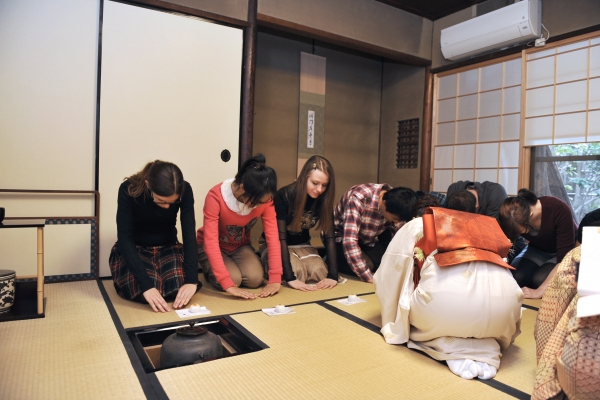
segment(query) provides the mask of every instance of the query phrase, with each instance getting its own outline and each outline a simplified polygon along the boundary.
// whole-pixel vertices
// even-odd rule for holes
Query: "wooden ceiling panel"
[[[472,6],[473,5],[483,2],[487,0],[376,0],[378,1],[431,20],[435,20]]]

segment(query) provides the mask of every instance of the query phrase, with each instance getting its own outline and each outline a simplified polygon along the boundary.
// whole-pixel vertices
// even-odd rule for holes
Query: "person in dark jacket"
[[[508,197],[505,188],[501,185],[497,183],[486,181],[483,182],[459,181],[449,186],[446,195],[448,200],[455,192],[462,190],[467,190],[474,194],[477,200],[476,205],[476,213],[493,217],[498,218],[500,207],[503,201]]]
[[[476,213],[493,217],[498,219],[500,207],[504,200],[508,197],[505,188],[501,185],[497,183],[486,181],[483,182],[459,181],[448,186],[446,201],[443,205],[448,207],[448,199],[457,192],[463,190],[467,190],[476,196]],[[507,258],[510,265],[516,256],[524,249],[527,244],[523,238],[519,236],[513,243]]]

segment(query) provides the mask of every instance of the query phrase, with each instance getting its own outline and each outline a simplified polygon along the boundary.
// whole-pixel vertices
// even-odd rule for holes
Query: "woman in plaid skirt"
[[[192,189],[188,182],[184,181],[181,170],[173,163],[157,160],[148,164],[139,172],[125,179],[119,187],[117,217],[117,231],[118,239],[111,252],[109,262],[116,292],[123,298],[149,304],[155,312],[167,312],[171,310],[167,301],[173,301],[173,308],[185,307],[198,289],[197,252],[195,233],[194,201]],[[179,210],[182,230],[183,244],[179,243],[177,236],[176,221]]]

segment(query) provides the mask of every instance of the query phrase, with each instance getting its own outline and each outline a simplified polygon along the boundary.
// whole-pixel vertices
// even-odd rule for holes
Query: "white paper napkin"
[[[276,313],[275,308],[265,308],[261,310],[266,314],[270,316],[278,316],[282,315],[295,313],[295,312],[292,308],[288,307],[285,307],[285,311],[283,312],[277,312]]]
[[[368,302],[367,301],[360,298],[359,298],[355,301],[350,301],[347,298],[343,299],[337,300],[338,302],[347,306],[348,306],[364,302]]]
[[[176,312],[180,318],[184,318],[198,316],[211,314],[210,310],[207,309],[202,311],[193,313],[194,312],[190,312],[189,308],[187,309],[183,309],[175,310]]]

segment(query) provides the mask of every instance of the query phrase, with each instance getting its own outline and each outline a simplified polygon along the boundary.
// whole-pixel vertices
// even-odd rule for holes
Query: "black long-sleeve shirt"
[[[316,200],[306,194],[307,198],[303,213],[300,232],[293,232],[288,230],[287,227],[292,221],[294,217],[295,194],[291,192],[289,185],[279,190],[274,197],[274,201],[277,218],[281,246],[283,273],[283,279],[287,281],[292,281],[297,279],[294,275],[289,257],[288,245],[297,245],[304,244],[310,241],[310,229],[316,225],[319,219],[321,209],[317,207]],[[324,239],[327,254],[328,278],[338,281],[338,273],[334,239],[333,222],[332,222],[329,231],[325,232]]]
[[[193,191],[188,182],[184,182],[184,188],[180,203],[171,205],[168,209],[159,207],[150,196],[141,195],[134,198],[128,194],[129,181],[124,181],[119,188],[116,220],[117,224],[117,245],[120,252],[126,261],[126,265],[135,278],[143,292],[154,287],[153,283],[146,273],[146,266],[137,253],[136,246],[162,246],[173,245],[178,242],[177,237],[176,220],[178,212],[181,210],[180,218],[182,231],[185,276],[184,283],[198,284],[198,260],[196,236]]]

